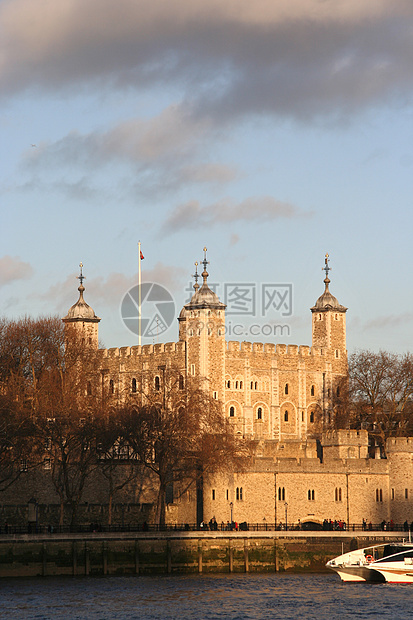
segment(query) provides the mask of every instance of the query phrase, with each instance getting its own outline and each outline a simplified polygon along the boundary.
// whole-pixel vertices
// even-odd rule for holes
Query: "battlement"
[[[388,455],[392,453],[413,453],[413,437],[392,437],[387,439],[386,444],[386,452]]]
[[[98,351],[102,358],[114,359],[115,358],[127,358],[133,356],[155,356],[164,353],[172,354],[173,353],[183,353],[185,350],[185,342],[181,341],[176,342],[141,345],[127,346],[119,348],[101,349]]]
[[[295,357],[320,357],[325,355],[326,350],[324,350],[319,347],[311,347],[307,345],[283,344],[265,343],[255,342],[253,343],[245,341],[241,342],[237,341],[226,341],[226,349],[230,352],[260,353],[273,356],[275,355]]]
[[[335,446],[368,446],[368,432],[365,430],[342,429],[340,430],[331,430],[327,431],[322,434],[322,443],[324,447]]]

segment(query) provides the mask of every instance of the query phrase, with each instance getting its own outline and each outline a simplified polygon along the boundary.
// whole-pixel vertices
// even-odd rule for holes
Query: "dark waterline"
[[[382,619],[402,620],[413,617],[411,606],[413,590],[409,585],[375,584],[342,584],[336,575],[315,574],[311,575],[283,574],[271,575],[226,575],[86,578],[6,579],[0,581],[0,619],[37,620],[60,620],[91,619],[95,620],[168,619],[186,620],[209,619],[259,620],[266,619],[294,620],[305,619],[311,620]]]

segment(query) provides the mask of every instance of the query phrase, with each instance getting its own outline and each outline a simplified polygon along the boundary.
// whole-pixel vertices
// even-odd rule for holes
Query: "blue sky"
[[[239,339],[311,344],[311,307],[323,290],[324,254],[331,255],[331,292],[347,307],[348,347],[401,352],[411,350],[413,339],[412,247],[413,123],[413,3],[409,0],[277,0],[227,0],[150,0],[0,0],[0,193],[1,219],[0,276],[1,314],[10,317],[49,314],[64,315],[77,298],[78,263],[84,262],[85,298],[100,318],[101,344],[110,347],[136,344],[138,338],[126,329],[120,313],[122,298],[137,281],[137,241],[143,243],[142,279],[164,285],[172,294],[179,314],[195,262],[203,259],[202,247],[208,246],[210,282],[218,284],[222,299],[226,285],[248,283],[258,297],[254,315],[230,316],[234,324],[288,325],[289,335],[279,338],[244,335]],[[263,317],[259,302],[263,284],[292,284],[292,316],[283,316],[275,307]],[[160,340],[177,340],[176,321]]]

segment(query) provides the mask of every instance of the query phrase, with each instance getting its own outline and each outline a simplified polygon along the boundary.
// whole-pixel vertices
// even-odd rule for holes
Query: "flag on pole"
[[[144,256],[141,250],[140,253],[140,260],[143,260],[144,258]]]

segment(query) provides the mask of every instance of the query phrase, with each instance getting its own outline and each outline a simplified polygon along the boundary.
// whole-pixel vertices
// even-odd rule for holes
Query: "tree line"
[[[348,377],[342,380],[333,392],[331,425],[336,428],[366,429],[369,434],[372,448],[378,447],[384,457],[386,441],[389,437],[413,436],[413,357],[412,353],[398,354],[385,351],[374,352],[369,350],[357,350],[349,356],[348,365]]]
[[[12,486],[22,473],[31,470],[41,470],[49,476],[60,503],[60,524],[64,523],[65,507],[69,506],[71,524],[76,524],[79,505],[84,495],[86,483],[97,469],[106,480],[108,492],[108,524],[112,523],[112,507],[115,496],[131,483],[137,491],[146,487],[155,498],[155,521],[162,526],[165,522],[166,495],[167,487],[173,485],[175,494],[183,494],[192,486],[202,483],[202,477],[221,469],[241,470],[245,465],[249,452],[248,443],[239,441],[231,430],[218,402],[210,397],[201,382],[192,377],[186,377],[183,385],[180,369],[162,367],[162,386],[132,395],[125,395],[122,405],[108,409],[96,390],[87,394],[86,384],[100,380],[98,353],[85,346],[74,330],[67,330],[59,317],[27,318],[16,320],[0,319],[0,492]],[[154,385],[151,381],[142,381],[141,385]]]

